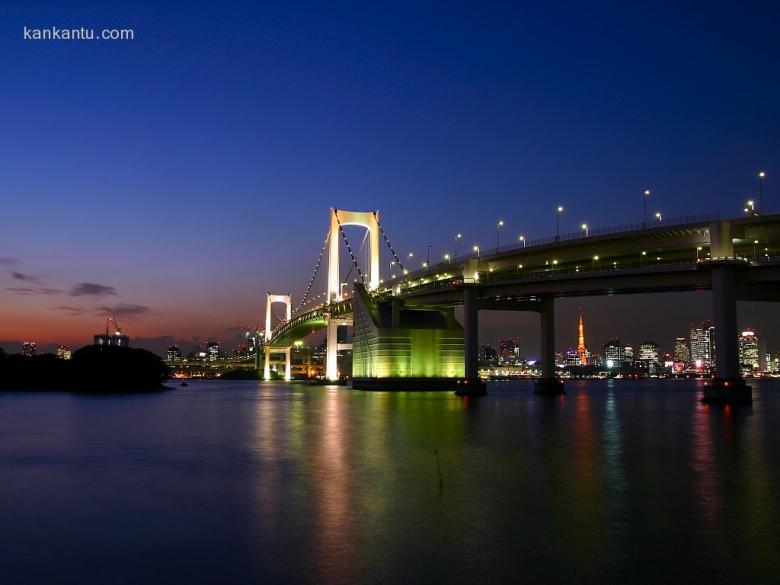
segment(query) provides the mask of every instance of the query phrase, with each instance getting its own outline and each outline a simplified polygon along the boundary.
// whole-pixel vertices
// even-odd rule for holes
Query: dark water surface
[[[780,583],[780,384],[774,381],[754,384],[755,404],[747,408],[703,407],[698,401],[700,389],[691,382],[615,382],[569,383],[567,397],[536,398],[529,384],[498,383],[481,399],[461,399],[446,393],[404,394],[365,393],[344,388],[220,381],[198,383],[160,395],[82,396],[66,394],[0,394],[0,579],[4,583],[451,583]]]

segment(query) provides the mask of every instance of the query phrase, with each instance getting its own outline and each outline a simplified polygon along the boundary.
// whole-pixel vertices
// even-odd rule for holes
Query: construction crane
[[[115,335],[121,335],[121,330],[117,321],[114,316],[108,315],[106,322],[106,336],[109,336],[109,332],[111,323],[113,323],[114,327]]]

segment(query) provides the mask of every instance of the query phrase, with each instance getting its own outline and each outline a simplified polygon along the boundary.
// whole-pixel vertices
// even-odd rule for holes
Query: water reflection
[[[780,480],[780,385],[762,392],[753,409],[718,409],[698,404],[694,385],[575,382],[564,397],[536,397],[530,384],[491,385],[489,396],[474,400],[440,393],[388,394],[286,384],[204,383],[150,399],[91,401],[82,397],[58,397],[55,410],[44,396],[4,396],[0,415],[0,483],[5,488],[0,503],[0,568],[9,583],[56,581],[58,573],[79,576],[78,582],[161,583],[186,579],[188,583],[500,583],[517,581],[559,583],[755,582],[772,583],[780,572],[778,515]],[[117,563],[128,568],[126,574],[109,580]]]

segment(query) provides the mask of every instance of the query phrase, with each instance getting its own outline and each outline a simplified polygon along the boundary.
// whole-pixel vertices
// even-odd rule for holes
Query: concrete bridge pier
[[[486,393],[485,383],[479,378],[479,369],[478,365],[479,355],[479,314],[480,302],[478,294],[478,287],[473,285],[463,285],[464,303],[464,320],[463,324],[464,336],[464,378],[455,393],[459,395],[482,395]]]
[[[555,376],[555,329],[554,296],[546,295],[540,299],[541,341],[542,376],[535,384],[535,393],[541,395],[560,395],[565,393],[563,382]]]
[[[338,322],[329,315],[326,328],[326,378],[330,381],[337,381],[339,377],[337,357],[338,347]]]
[[[737,309],[737,300],[735,275],[736,267],[728,264],[722,264],[713,267],[711,272],[713,301],[713,316],[715,331],[715,352],[716,378],[705,387],[702,403],[748,403],[752,401],[751,389],[740,375],[738,346]]]

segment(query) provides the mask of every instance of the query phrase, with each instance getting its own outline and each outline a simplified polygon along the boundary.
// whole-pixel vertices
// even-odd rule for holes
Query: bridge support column
[[[271,380],[270,369],[270,347],[266,346],[264,352],[265,357],[264,361],[263,380]]]
[[[478,364],[479,354],[479,321],[478,317],[479,307],[478,288],[470,285],[464,285],[463,289],[464,301],[464,321],[463,325],[464,333],[464,381],[455,392],[459,395],[480,395],[486,393],[485,383],[480,380]]]
[[[292,348],[285,348],[285,380],[289,381],[292,379],[291,370],[291,354]]]
[[[740,375],[739,366],[737,316],[737,303],[735,273],[735,266],[721,265],[712,267],[713,318],[715,329],[715,352],[716,378],[705,389],[702,401],[706,403],[738,403],[751,402],[752,398],[751,389]]]
[[[541,346],[542,376],[535,384],[535,393],[543,395],[559,395],[565,393],[563,382],[555,376],[555,330],[554,297],[545,295],[541,300],[540,315],[541,319]]]
[[[335,381],[339,380],[337,359],[338,343],[338,323],[329,316],[326,329],[326,378],[331,381]]]

